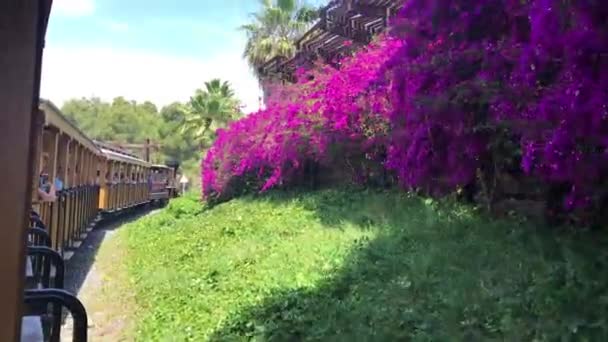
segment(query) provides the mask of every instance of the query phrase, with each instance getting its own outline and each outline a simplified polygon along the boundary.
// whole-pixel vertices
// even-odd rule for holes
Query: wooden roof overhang
[[[160,169],[171,170],[172,168],[166,165],[160,164],[155,164],[150,166],[152,167],[150,168],[155,169]]]
[[[79,143],[98,156],[103,154],[96,144],[66,118],[56,106],[50,100],[40,99],[39,109],[44,113],[44,123],[45,127],[52,127],[63,133]]]
[[[111,150],[102,147],[101,150],[105,157],[109,160],[115,161],[142,166],[146,167],[150,167],[152,165],[144,160]]]
[[[294,81],[294,71],[299,67],[307,64],[320,57],[326,62],[335,66],[339,66],[338,60],[345,54],[370,43],[374,36],[388,28],[390,18],[396,14],[399,7],[405,0],[332,0],[328,5],[321,9],[320,18],[301,38],[296,41],[297,53],[293,58],[276,57],[270,60],[260,68],[260,74],[268,77],[277,76],[285,80]]]

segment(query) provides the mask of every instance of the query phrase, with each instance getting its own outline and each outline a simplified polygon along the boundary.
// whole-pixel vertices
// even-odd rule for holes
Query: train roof
[[[151,167],[152,165],[144,160],[125,154],[121,153],[101,147],[102,152],[108,159],[116,161],[134,164],[147,167]]]
[[[152,167],[150,168],[156,168],[169,169],[169,170],[172,168],[166,165],[160,164],[154,164],[150,166]]]
[[[41,99],[39,105],[40,110],[44,113],[45,126],[50,127],[55,127],[61,132],[74,139],[97,155],[102,155],[101,149],[77,127],[69,121],[57,107],[50,101],[45,99]]]

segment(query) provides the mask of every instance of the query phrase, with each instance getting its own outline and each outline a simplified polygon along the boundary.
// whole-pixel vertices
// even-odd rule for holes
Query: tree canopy
[[[269,60],[276,56],[291,57],[295,54],[296,50],[295,42],[318,16],[318,11],[306,3],[294,0],[261,0],[262,7],[260,11],[252,14],[252,18],[251,22],[240,27],[247,33],[247,42],[243,55],[247,60],[257,76],[259,67]]]
[[[199,169],[199,159],[203,151],[214,141],[216,129],[241,116],[238,101],[229,83],[218,79],[205,82],[203,89],[197,89],[188,103],[175,102],[159,109],[154,103],[147,101],[139,103],[118,96],[111,101],[104,101],[97,97],[72,99],[64,103],[62,110],[67,119],[77,126],[91,139],[120,144],[144,144],[148,138],[154,147],[151,151],[151,162],[162,163],[169,161],[178,161],[189,178],[195,180]],[[143,151],[132,150],[141,155]]]
[[[194,139],[202,147],[209,146],[215,134],[215,129],[226,125],[233,120],[241,116],[239,106],[239,102],[236,98],[233,90],[227,81],[222,82],[220,79],[214,79],[205,83],[205,89],[197,89],[195,94],[185,108],[185,115],[181,129],[182,133],[185,133]]]

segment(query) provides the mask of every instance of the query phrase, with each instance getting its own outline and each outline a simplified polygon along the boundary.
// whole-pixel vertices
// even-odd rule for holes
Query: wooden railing
[[[57,199],[52,202],[45,202],[40,204],[40,216],[42,221],[46,227],[52,243],[52,248],[62,253],[68,248],[75,247],[74,243],[80,239],[94,219],[96,219],[98,212],[98,206],[99,186],[95,185],[84,185],[63,190],[57,193]]]
[[[109,184],[106,188],[107,194],[105,195],[107,198],[106,203],[102,203],[101,206],[105,211],[114,211],[139,205],[148,201],[148,187],[147,183],[142,182],[138,183],[127,183]]]

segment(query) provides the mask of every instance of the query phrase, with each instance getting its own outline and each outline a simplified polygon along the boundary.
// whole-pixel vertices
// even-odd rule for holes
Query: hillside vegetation
[[[605,269],[608,265],[608,251],[605,237],[566,231],[545,231],[516,220],[489,220],[468,207],[423,199],[401,192],[364,191],[345,189],[311,192],[273,192],[261,197],[244,197],[209,208],[204,208],[195,196],[177,199],[161,212],[129,225],[119,233],[129,248],[127,263],[140,312],[136,315],[138,339],[143,341],[166,340],[269,340],[273,341],[310,340],[380,341],[386,340],[476,340],[492,338],[507,340],[601,339],[608,335],[606,320],[608,309]]]

